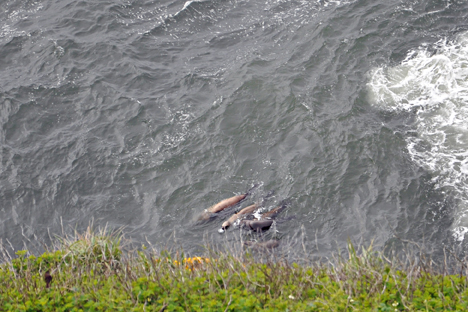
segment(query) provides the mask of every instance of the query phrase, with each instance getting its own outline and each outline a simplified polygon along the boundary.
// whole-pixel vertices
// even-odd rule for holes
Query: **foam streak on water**
[[[461,33],[452,41],[442,40],[435,45],[436,52],[430,52],[428,48],[422,48],[416,51],[412,51],[400,65],[393,67],[375,69],[371,74],[369,85],[371,102],[383,109],[414,114],[416,135],[408,135],[406,139],[408,151],[415,162],[432,173],[436,187],[459,200],[453,226],[455,239],[463,240],[464,233],[468,231],[468,83],[468,33]]]

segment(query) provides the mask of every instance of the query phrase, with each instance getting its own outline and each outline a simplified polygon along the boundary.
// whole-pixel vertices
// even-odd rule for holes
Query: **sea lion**
[[[286,205],[282,205],[280,206],[275,208],[261,215],[260,220],[268,219],[272,219],[274,218],[286,208]]]
[[[244,208],[237,213],[233,214],[229,219],[224,222],[223,223],[221,229],[220,228],[219,232],[222,233],[228,228],[236,221],[240,218],[248,214],[252,213],[256,210],[258,206],[257,204],[254,204]]]
[[[247,228],[247,229],[252,230],[259,232],[264,231],[269,229],[273,222],[273,220],[246,220],[241,223]]]
[[[197,219],[197,221],[205,221],[210,219],[216,215],[216,213],[220,212],[225,209],[235,205],[237,204],[250,194],[252,193],[254,189],[258,187],[259,184],[254,184],[245,194],[237,195],[230,198],[225,199],[205,210]]]
[[[247,193],[241,195],[237,195],[227,199],[225,199],[218,203],[205,210],[198,218],[198,221],[208,220],[212,217],[217,213],[240,202],[242,200],[249,194]]]
[[[245,245],[250,247],[254,249],[261,250],[266,250],[275,248],[279,246],[279,241],[277,240],[269,240],[265,242],[256,242],[248,241],[244,242]]]

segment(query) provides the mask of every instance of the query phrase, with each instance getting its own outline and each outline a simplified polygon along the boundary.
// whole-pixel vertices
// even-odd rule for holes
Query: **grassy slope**
[[[114,234],[96,233],[89,230],[73,240],[62,239],[57,251],[45,253],[39,256],[28,255],[26,251],[17,252],[18,257],[0,265],[0,311],[214,311],[445,311],[449,310],[468,311],[468,293],[466,276],[438,274],[431,272],[420,263],[398,269],[381,255],[369,249],[363,249],[359,256],[349,245],[349,260],[339,260],[331,266],[319,263],[302,266],[281,261],[259,262],[249,255],[234,256],[230,254],[213,252],[202,258],[171,257],[167,252],[158,253],[145,251],[123,252],[120,246],[120,237]],[[49,270],[53,280],[47,289],[44,275]]]

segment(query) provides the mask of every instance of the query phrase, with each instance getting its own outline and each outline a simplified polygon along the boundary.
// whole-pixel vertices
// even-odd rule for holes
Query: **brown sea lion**
[[[282,206],[277,207],[261,215],[260,220],[268,219],[272,219],[274,218],[286,208],[286,205],[282,205]]]
[[[279,241],[277,240],[269,240],[265,242],[258,242],[246,241],[244,244],[254,249],[261,250],[266,250],[275,248],[279,246]]]
[[[241,223],[247,228],[247,229],[252,230],[259,232],[264,231],[269,229],[273,222],[273,220],[246,220]]]
[[[205,210],[197,219],[199,221],[205,221],[210,219],[216,215],[216,213],[220,212],[225,209],[235,205],[237,204],[244,199],[254,191],[259,185],[260,184],[254,184],[245,194],[237,195],[230,198],[225,199]]]
[[[248,214],[250,214],[254,212],[257,209],[258,205],[256,204],[254,204],[244,208],[237,213],[233,214],[230,218],[223,223],[221,229],[218,231],[221,233],[225,231],[228,228],[236,221],[240,218]]]
[[[238,195],[231,197],[232,198],[225,199],[218,203],[205,210],[198,218],[197,221],[209,220],[214,214],[219,212],[238,203],[245,198],[248,194],[247,192],[246,194]]]

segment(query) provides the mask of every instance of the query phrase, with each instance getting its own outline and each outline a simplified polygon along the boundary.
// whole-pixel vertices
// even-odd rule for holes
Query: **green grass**
[[[89,228],[85,233],[60,239],[51,250],[38,256],[31,255],[26,251],[18,251],[15,259],[9,259],[0,266],[0,311],[468,311],[468,293],[465,266],[461,262],[463,270],[457,275],[437,272],[422,261],[407,261],[405,265],[395,260],[390,260],[368,247],[358,252],[349,243],[347,259],[337,258],[328,263],[316,262],[299,264],[269,257],[261,259],[247,252],[223,252],[208,250],[202,257],[186,257],[181,253],[158,252],[153,249],[129,250],[121,246],[123,236],[117,232],[108,233],[104,230],[95,233]],[[44,275],[48,270],[52,276],[51,286],[47,289]]]

